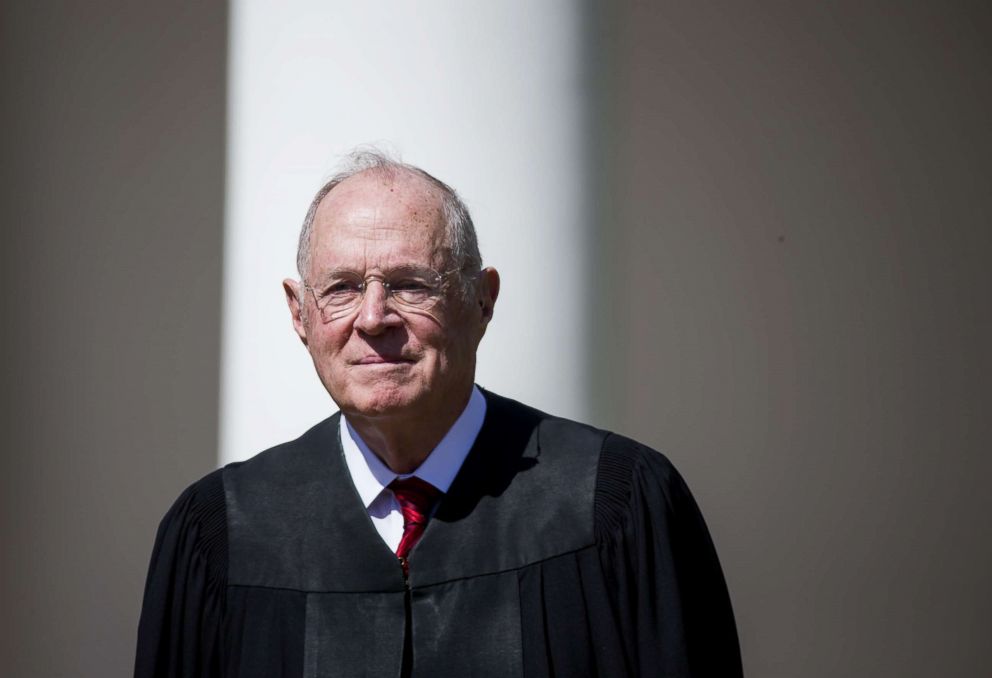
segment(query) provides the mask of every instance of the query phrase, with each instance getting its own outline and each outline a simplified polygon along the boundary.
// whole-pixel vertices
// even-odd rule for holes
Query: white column
[[[220,462],[245,458],[264,448],[292,438],[336,409],[315,375],[307,353],[293,334],[280,283],[284,277],[296,277],[294,262],[297,234],[310,199],[342,155],[360,143],[378,143],[443,179],[461,193],[473,213],[485,262],[501,270],[503,286],[495,317],[481,348],[477,381],[488,388],[558,414],[580,418],[586,413],[584,311],[581,267],[587,259],[583,183],[582,76],[579,2],[421,2],[369,3],[298,0],[275,2],[231,1],[228,185],[226,220]]]

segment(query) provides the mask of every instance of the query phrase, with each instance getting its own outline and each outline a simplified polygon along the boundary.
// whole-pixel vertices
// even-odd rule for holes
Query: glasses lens
[[[347,308],[357,304],[363,293],[363,282],[358,278],[344,278],[335,280],[328,284],[319,295],[321,303],[326,307],[335,308]]]
[[[389,272],[384,276],[371,276],[364,278],[356,273],[346,272],[338,272],[323,284],[314,290],[314,295],[324,321],[329,322],[345,316],[359,306],[371,282],[376,281],[383,285],[387,301],[392,298],[398,306],[414,310],[425,310],[434,306],[441,297],[443,290],[443,276],[434,270],[415,267],[406,267]]]
[[[390,296],[395,299],[398,304],[416,309],[428,308],[438,301],[441,290],[441,282],[440,275],[431,270],[412,270],[398,272],[389,278],[388,285]]]

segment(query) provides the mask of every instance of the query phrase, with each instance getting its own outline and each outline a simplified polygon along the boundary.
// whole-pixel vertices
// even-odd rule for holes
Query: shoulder
[[[177,521],[193,525],[208,525],[222,519],[224,508],[224,498],[223,469],[218,469],[209,473],[186,488],[178,497],[163,519],[163,526]]]
[[[675,467],[666,455],[639,442],[619,434],[608,432],[604,440],[599,459],[598,480],[597,491],[605,496],[615,496],[619,500],[627,500],[636,482],[651,482],[656,484],[664,491],[666,498],[670,499],[674,489],[680,487],[684,482]]]
[[[487,403],[487,418],[498,420],[500,432],[515,428],[523,428],[535,434],[541,448],[560,448],[575,460],[577,455],[588,456],[598,464],[598,472],[604,491],[619,490],[628,485],[634,473],[647,470],[656,475],[663,482],[680,478],[673,465],[665,455],[637,441],[617,433],[580,422],[546,413],[517,401],[483,390]]]
[[[635,542],[643,538],[669,543],[673,547],[686,530],[695,531],[703,524],[697,506],[681,474],[665,454],[644,444],[620,434],[610,433],[605,439],[599,458],[594,505],[594,521],[596,538],[599,543],[613,543],[634,538]]]
[[[269,485],[274,484],[281,485],[304,479],[314,466],[327,456],[329,450],[335,449],[338,444],[338,428],[340,415],[336,414],[315,425],[296,439],[266,449],[243,461],[230,463],[221,469],[225,486],[248,485],[260,483]]]
[[[218,469],[206,475],[186,488],[179,496],[160,522],[152,558],[153,564],[158,561],[172,562],[177,559],[186,560],[196,557],[202,558],[209,579],[223,581],[226,576],[227,547],[226,505],[223,478],[223,469]]]
[[[182,530],[188,532],[195,529],[198,543],[205,540],[224,541],[217,536],[226,532],[226,522],[231,486],[287,482],[288,477],[301,477],[300,469],[326,441],[327,437],[337,433],[337,415],[336,415],[321,422],[295,440],[281,444],[260,452],[247,460],[230,463],[207,474],[184,489],[164,517],[159,528],[160,532]]]
[[[548,472],[592,478],[593,482],[587,485],[591,493],[595,531],[598,537],[614,533],[625,526],[632,511],[648,510],[657,514],[671,514],[689,493],[684,481],[670,460],[662,453],[626,436],[579,422],[548,414],[509,399],[486,392],[487,401],[496,418],[514,423],[500,428],[517,425],[531,431],[542,460],[548,461]],[[565,488],[569,501],[574,501],[582,483]]]
[[[595,462],[604,439],[610,433],[586,424],[549,414],[514,400],[484,390],[487,403],[487,426],[482,431],[503,437],[519,437],[513,434],[521,434],[538,447],[542,454],[566,455],[572,464],[581,463],[582,458]]]

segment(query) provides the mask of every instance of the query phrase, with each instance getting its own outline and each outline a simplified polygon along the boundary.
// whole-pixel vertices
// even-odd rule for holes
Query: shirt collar
[[[346,416],[342,412],[339,433],[345,459],[354,484],[365,507],[368,508],[379,495],[395,478],[413,475],[429,483],[443,492],[447,492],[476,439],[484,421],[487,405],[484,397],[477,386],[473,386],[469,401],[462,413],[440,442],[417,469],[411,474],[399,475],[389,469],[370,449],[348,422]]]

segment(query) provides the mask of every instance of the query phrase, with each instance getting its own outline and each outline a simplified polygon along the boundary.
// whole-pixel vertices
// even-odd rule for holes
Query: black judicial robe
[[[548,415],[487,392],[488,411],[480,435],[409,559],[408,582],[397,559],[376,532],[351,481],[338,438],[339,415],[332,416],[297,439],[211,473],[184,492],[161,522],[153,552],[138,632],[136,677],[322,678],[331,676],[508,677],[741,676],[739,647],[727,589],[704,521],[683,480],[664,456],[629,439]]]

